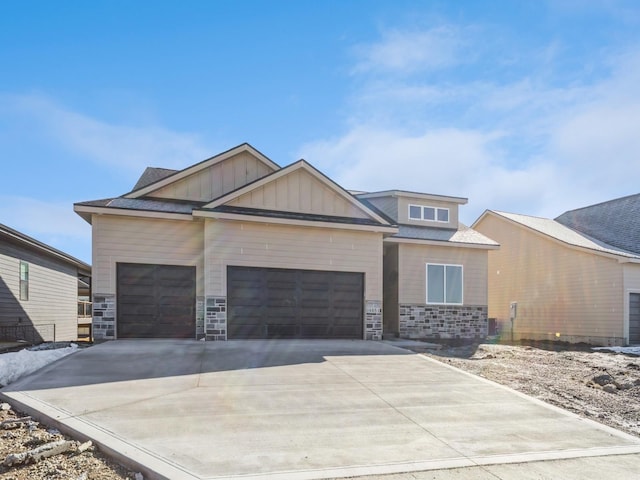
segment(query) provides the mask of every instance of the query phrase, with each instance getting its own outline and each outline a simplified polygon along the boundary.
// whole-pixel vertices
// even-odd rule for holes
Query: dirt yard
[[[424,354],[430,357],[507,386],[549,403],[631,434],[640,436],[640,357],[592,350],[585,346],[550,345],[520,346],[482,344],[473,346],[442,348],[438,350],[426,350]]]
[[[529,346],[515,346],[482,344],[478,345],[425,350],[425,355],[505,385],[552,404],[640,437],[640,357],[593,351],[586,348],[547,345]],[[0,405],[0,477],[4,480],[141,480],[142,476],[130,471],[110,460],[93,448],[79,454],[77,441],[71,450],[28,465],[8,466],[2,465],[8,455],[28,451],[48,443],[65,439],[60,433],[34,422],[27,422],[1,426],[3,421],[21,417],[20,412],[15,412],[6,405]]]

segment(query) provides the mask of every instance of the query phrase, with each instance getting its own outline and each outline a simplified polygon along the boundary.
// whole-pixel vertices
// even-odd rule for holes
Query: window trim
[[[29,263],[25,261],[19,261],[19,299],[22,301],[29,301]],[[23,265],[24,267],[25,278],[23,278]],[[23,290],[23,286],[25,287]]]
[[[464,266],[460,264],[431,263],[430,263],[426,263],[425,270],[425,296],[426,304],[431,305],[464,305]],[[444,267],[443,286],[444,298],[445,302],[429,302],[429,280],[428,271],[430,266],[440,266]],[[446,277],[446,267],[459,267],[461,272],[461,302],[447,302]]]
[[[437,207],[428,205],[408,204],[408,219],[411,220],[431,222],[440,223],[450,223],[450,209],[446,207]],[[427,208],[434,210],[434,219],[426,219],[424,216],[424,210]],[[411,212],[411,207],[416,207],[420,208],[420,218],[412,217]],[[447,211],[447,221],[438,220],[439,212],[442,211]]]

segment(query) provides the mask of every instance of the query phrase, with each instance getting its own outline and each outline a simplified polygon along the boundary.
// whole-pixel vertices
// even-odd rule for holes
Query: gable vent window
[[[29,264],[21,261],[20,264],[20,271],[19,292],[20,300],[29,300]]]
[[[449,208],[443,208],[427,206],[409,205],[409,220],[415,220],[428,221],[445,223],[449,222]]]

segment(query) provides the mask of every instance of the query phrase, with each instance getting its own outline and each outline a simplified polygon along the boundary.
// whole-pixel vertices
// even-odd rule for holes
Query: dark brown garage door
[[[233,339],[262,338],[338,338],[361,339],[363,322],[363,273],[296,270],[267,268],[228,267],[227,273],[228,321],[228,338]]]
[[[640,293],[631,293],[629,299],[629,343],[634,344],[640,344]]]
[[[195,338],[195,292],[196,276],[195,267],[166,265],[138,264],[118,263],[117,268],[117,298],[118,338]]]

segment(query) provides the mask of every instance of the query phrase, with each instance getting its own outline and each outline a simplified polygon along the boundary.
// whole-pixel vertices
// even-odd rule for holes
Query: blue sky
[[[345,187],[360,190],[405,189],[470,198],[460,217],[468,225],[486,208],[553,217],[569,209],[640,192],[640,5],[636,0],[468,1],[292,1],[15,1],[0,4],[0,222],[91,263],[91,227],[72,212],[74,202],[122,195],[131,189],[146,165],[180,169],[246,141],[283,166],[303,157]]]

